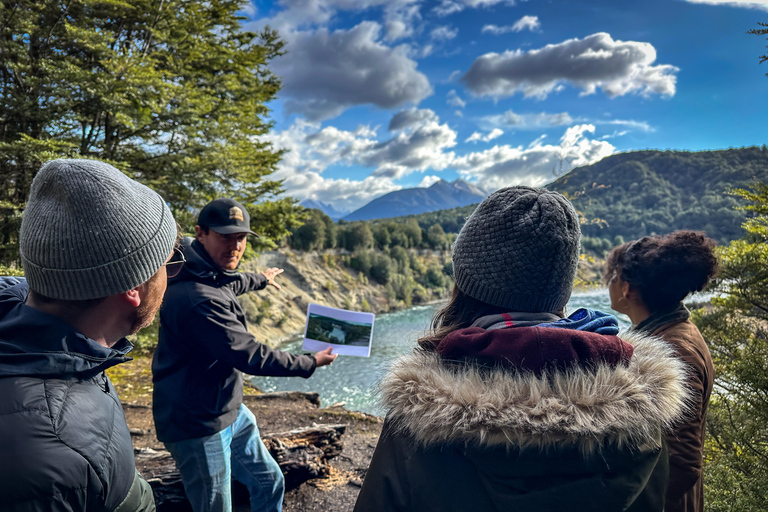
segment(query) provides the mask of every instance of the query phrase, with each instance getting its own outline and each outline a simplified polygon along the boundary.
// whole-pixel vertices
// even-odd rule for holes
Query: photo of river
[[[281,391],[292,391],[319,392],[323,407],[344,401],[347,408],[383,416],[384,412],[378,405],[376,399],[376,385],[391,361],[395,358],[412,350],[418,337],[426,330],[435,311],[440,305],[435,304],[415,307],[406,310],[376,315],[370,358],[339,356],[332,366],[320,367],[310,379],[277,377],[253,377],[251,382],[266,392]],[[598,289],[573,294],[567,306],[567,311],[572,312],[582,307],[614,313],[609,307],[610,303],[607,289]],[[301,348],[302,339],[298,338],[279,347],[289,352],[304,353]],[[620,327],[625,328],[630,325],[627,317],[619,314]]]

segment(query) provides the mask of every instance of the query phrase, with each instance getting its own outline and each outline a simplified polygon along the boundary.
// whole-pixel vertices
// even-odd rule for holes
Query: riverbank
[[[244,263],[242,270],[255,272],[272,267],[279,267],[286,271],[275,280],[281,285],[280,291],[270,286],[256,293],[250,293],[239,297],[249,323],[248,328],[259,340],[275,347],[303,332],[308,304],[313,303],[331,307],[370,312],[377,314],[402,310],[413,306],[430,304],[444,300],[449,296],[450,288],[420,288],[413,291],[410,303],[405,303],[394,296],[391,286],[379,284],[343,263],[350,255],[339,249],[321,251],[299,252],[281,248],[275,251],[266,251]],[[599,286],[604,260],[582,254],[577,270],[574,291],[582,291]],[[422,267],[450,262],[450,253],[446,251],[412,250]]]
[[[328,462],[331,468],[328,477],[311,480],[287,492],[283,508],[284,512],[317,511],[352,511],[381,430],[382,418],[346,410],[343,406],[323,402],[322,395],[320,406],[299,396],[287,396],[268,400],[258,399],[258,389],[247,387],[244,403],[255,413],[262,437],[269,435],[322,424],[341,424],[348,425],[345,432],[341,437],[343,448],[340,454]],[[163,445],[156,438],[151,410],[151,358],[140,357],[108,371],[123,402],[126,420],[131,431],[135,451],[164,450]],[[136,466],[144,474],[148,474],[148,470],[140,456]],[[185,510],[184,505],[173,510]],[[238,510],[249,510],[246,506]]]

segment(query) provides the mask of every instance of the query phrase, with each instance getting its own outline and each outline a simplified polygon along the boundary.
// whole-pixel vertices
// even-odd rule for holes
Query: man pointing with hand
[[[243,385],[241,372],[254,375],[310,377],[317,367],[330,364],[336,357],[329,348],[312,356],[292,354],[271,348],[257,341],[247,330],[245,315],[235,296],[271,285],[280,290],[274,278],[284,271],[273,267],[260,273],[240,273],[236,271],[244,253],[248,234],[257,235],[251,231],[249,214],[241,204],[231,199],[215,199],[203,208],[199,214],[195,239],[187,238],[181,243],[186,263],[180,274],[169,282],[160,316],[159,340],[152,366],[154,386],[153,412],[158,439],[164,443],[176,461],[187,495],[195,512],[231,510],[231,478],[237,479],[249,489],[252,511],[281,511],[284,491],[284,479],[279,467],[261,441],[255,418],[249,409],[242,404]]]

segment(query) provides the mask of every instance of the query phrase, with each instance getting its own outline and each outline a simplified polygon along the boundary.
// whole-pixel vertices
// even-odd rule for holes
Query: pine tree
[[[107,161],[158,191],[167,200],[185,229],[191,229],[194,211],[214,197],[234,196],[252,210],[253,227],[267,239],[280,239],[297,220],[293,199],[273,200],[281,191],[280,182],[268,179],[282,155],[261,139],[271,127],[266,103],[275,97],[281,82],[269,69],[270,60],[281,54],[283,44],[269,27],[258,34],[241,29],[240,0],[25,0],[0,4],[0,239],[0,262],[13,259],[19,221],[32,179],[44,161],[59,157],[94,158]]]

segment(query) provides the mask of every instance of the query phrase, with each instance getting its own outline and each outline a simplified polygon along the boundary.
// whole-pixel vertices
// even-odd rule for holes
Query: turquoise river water
[[[277,377],[253,377],[252,382],[265,391],[319,391],[323,407],[339,402],[344,402],[346,409],[362,411],[382,416],[385,412],[378,406],[376,398],[376,384],[392,360],[401,355],[408,353],[414,348],[416,339],[428,328],[432,316],[440,304],[415,307],[401,311],[377,315],[374,322],[373,338],[370,357],[339,356],[332,366],[320,367],[310,379]],[[572,312],[581,307],[614,313],[610,308],[610,302],[606,288],[573,294],[566,310]],[[302,353],[301,338],[283,344],[280,349],[296,353]],[[618,315],[621,328],[630,326],[627,316]]]

